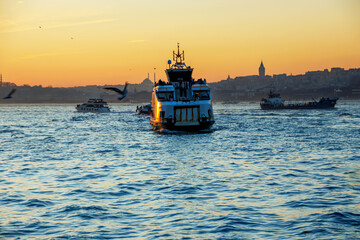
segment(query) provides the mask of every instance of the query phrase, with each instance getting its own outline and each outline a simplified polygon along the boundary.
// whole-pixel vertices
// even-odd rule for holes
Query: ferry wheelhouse
[[[78,104],[75,109],[79,112],[88,112],[101,113],[105,113],[110,112],[110,109],[107,103],[103,99],[99,98],[95,99],[90,99],[86,102],[82,104]]]
[[[174,64],[172,64],[171,60],[168,61],[169,67],[165,70],[168,81],[166,82],[159,80],[155,85],[153,89],[152,95],[150,124],[156,129],[183,130],[187,131],[208,129],[215,123],[212,105],[210,89],[205,80],[201,79],[195,81],[192,77],[193,68],[185,65],[184,58],[184,51],[180,52],[178,43],[178,50],[176,54],[173,50],[173,58]]]

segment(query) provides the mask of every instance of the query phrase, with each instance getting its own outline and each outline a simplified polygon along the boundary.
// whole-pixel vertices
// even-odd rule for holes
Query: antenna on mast
[[[176,64],[182,64],[184,60],[184,52],[183,50],[181,54],[180,52],[179,45],[179,43],[177,43],[178,50],[176,55],[175,51],[173,51],[173,60],[176,61]]]

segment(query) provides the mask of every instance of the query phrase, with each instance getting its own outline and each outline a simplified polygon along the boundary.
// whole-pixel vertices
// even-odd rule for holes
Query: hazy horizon
[[[35,87],[38,86],[44,87],[63,88],[82,87],[97,86],[102,87],[100,86],[117,85],[121,86],[125,85],[125,82],[121,82],[117,83],[116,82],[112,84],[105,83],[97,84],[76,85],[70,86],[57,86],[37,84],[32,85],[28,84],[25,83],[21,85],[17,85],[18,87],[25,86]],[[277,75],[285,74],[288,76],[294,76],[305,75],[306,73],[307,72],[296,74],[291,74],[293,73],[288,74],[289,73],[282,73],[275,73],[271,75],[270,75],[266,73],[266,76],[274,77],[272,76]],[[141,84],[144,80],[148,79],[153,83],[154,77],[154,75],[149,75],[149,78],[148,77],[148,76],[144,77],[143,79],[136,82],[128,83],[131,84]],[[315,71],[319,71],[323,72],[327,69],[330,73],[332,68],[340,68],[342,67],[335,66],[334,67],[324,68],[326,69],[321,69],[315,70],[317,69],[311,70],[306,71],[308,72]],[[231,80],[239,77],[250,77],[259,75],[257,74],[252,74],[254,75],[234,76],[230,76]],[[226,80],[229,75],[219,80],[212,81],[209,83],[215,83],[220,82],[224,80]],[[14,83],[12,82],[6,81],[6,77],[5,79],[2,75],[3,81],[4,82],[5,82]],[[352,68],[343,68],[345,72],[346,71],[350,70]],[[360,69],[359,67],[354,68],[356,69]],[[166,76],[163,80],[165,79],[166,81]]]
[[[311,71],[329,69],[333,67],[350,68],[359,68],[360,58],[360,15],[360,2],[355,0],[323,0],[313,1],[307,0],[299,2],[279,0],[271,1],[260,0],[256,1],[207,1],[201,0],[193,2],[187,0],[176,3],[160,0],[149,2],[144,0],[132,1],[69,1],[24,0],[20,1],[0,0],[0,72],[6,82],[12,82],[18,85],[26,84],[59,87],[67,87],[93,85],[113,85],[123,84],[127,81],[132,84],[141,83],[149,74],[152,81],[155,67],[156,78],[166,79],[164,71],[178,43],[185,52],[185,63],[194,67],[194,78],[205,78],[210,82],[216,82],[230,77],[253,75],[257,75],[261,59],[264,63],[267,75],[286,73],[296,75]]]

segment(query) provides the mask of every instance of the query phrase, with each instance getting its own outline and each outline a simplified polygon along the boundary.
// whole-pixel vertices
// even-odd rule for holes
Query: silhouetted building
[[[334,73],[343,73],[345,71],[344,68],[334,67],[335,68],[331,68],[331,72]]]
[[[152,81],[148,78],[144,79],[139,85],[139,89],[142,91],[147,91],[151,92],[154,85]]]
[[[262,61],[261,62],[259,69],[259,76],[260,78],[264,78],[265,76],[265,68]]]

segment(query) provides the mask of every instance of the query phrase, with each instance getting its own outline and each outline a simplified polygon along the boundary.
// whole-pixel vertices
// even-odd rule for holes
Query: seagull
[[[117,89],[119,88],[111,87],[106,87],[103,89],[116,92],[121,95],[123,95],[118,98],[120,100],[121,100],[126,97],[127,93],[127,87],[128,83],[126,82],[123,90]]]
[[[12,94],[16,91],[16,89],[12,89],[9,94],[5,97],[2,99],[8,99],[12,98]]]

